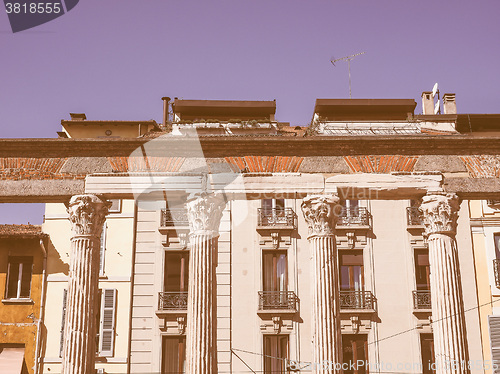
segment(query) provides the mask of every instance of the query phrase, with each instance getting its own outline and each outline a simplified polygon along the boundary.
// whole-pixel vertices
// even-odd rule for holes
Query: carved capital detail
[[[304,216],[309,228],[309,237],[316,236],[330,236],[334,235],[335,227],[339,215],[341,211],[339,203],[340,200],[338,196],[334,195],[311,195],[304,198],[301,206]]]
[[[72,227],[73,235],[86,235],[100,237],[105,218],[111,203],[96,196],[97,195],[87,194],[85,195],[78,195],[72,196],[68,205],[67,210]]]
[[[419,210],[422,212],[426,235],[437,234],[455,234],[456,230],[459,206],[459,200],[457,195],[452,193],[430,193],[422,198],[422,202]]]
[[[200,193],[193,199],[187,202],[187,212],[191,235],[196,234],[207,234],[213,237],[218,236],[220,221],[222,217],[222,213],[226,204],[224,197],[220,194],[214,194]]]

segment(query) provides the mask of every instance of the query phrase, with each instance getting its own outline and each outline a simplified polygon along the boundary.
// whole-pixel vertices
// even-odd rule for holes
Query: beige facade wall
[[[484,359],[487,363],[490,363],[490,368],[484,372],[488,374],[494,372],[491,367],[492,360],[491,341],[496,338],[490,335],[489,320],[489,316],[500,316],[500,289],[496,284],[494,260],[497,258],[495,251],[494,235],[500,232],[500,211],[489,206],[487,200],[474,200],[469,202],[471,222],[471,230],[473,242],[473,250],[477,288],[477,303],[479,307],[481,343]]]

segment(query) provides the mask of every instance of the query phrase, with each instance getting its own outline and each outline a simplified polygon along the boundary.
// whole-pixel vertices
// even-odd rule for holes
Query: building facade
[[[494,302],[496,210],[484,211],[480,200],[500,196],[495,160],[500,138],[484,134],[495,130],[499,115],[457,115],[454,94],[444,94],[443,114],[429,113],[432,93],[422,93],[424,114],[414,115],[414,100],[317,99],[309,129],[294,128],[275,120],[275,101],[248,102],[164,99],[164,121],[147,133],[136,123],[141,138],[133,139],[128,130],[131,124],[106,121],[87,123],[84,115],[73,115],[72,121],[64,121],[64,134],[52,143],[53,151],[16,151],[14,158],[32,157],[51,165],[47,183],[30,175],[26,180],[34,186],[27,199],[43,196],[47,204],[43,229],[51,238],[47,248],[47,303],[45,345],[41,372],[87,373],[96,368],[102,373],[284,373],[288,372],[343,373],[393,372],[402,373],[488,373],[495,355],[495,308],[481,307]],[[128,139],[85,141],[108,130]],[[15,197],[14,184],[6,178],[3,195]]]
[[[0,225],[0,289],[2,293],[2,299],[0,303],[0,372],[5,373],[16,372],[26,374],[38,373],[40,357],[43,353],[42,348],[43,322],[46,289],[45,284],[47,253],[48,235],[42,232],[42,228],[39,226],[29,225]]]

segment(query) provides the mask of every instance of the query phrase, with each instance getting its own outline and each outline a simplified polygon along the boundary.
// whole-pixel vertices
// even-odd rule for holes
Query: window
[[[263,253],[263,291],[280,291],[284,292],[287,291],[288,282],[287,275],[287,256],[286,251],[267,251]]]
[[[367,374],[368,353],[367,336],[365,335],[342,335],[343,363],[348,365],[343,365],[348,368],[342,372],[345,374]]]
[[[283,199],[265,199],[263,200],[262,201],[262,209],[266,211],[271,211],[274,209],[279,212],[284,212],[285,204],[285,200]]]
[[[434,374],[435,372],[433,364],[434,364],[434,357],[433,334],[421,334],[420,337],[421,348],[422,364],[422,370],[423,374]]]
[[[164,336],[162,343],[162,374],[177,374],[185,372],[185,351],[186,353],[185,336]]]
[[[116,289],[103,289],[99,291],[98,308],[95,316],[96,320],[96,355],[104,357],[112,357],[114,354],[115,330],[116,322],[116,313],[117,291]],[[67,292],[66,288],[63,292],[62,320],[61,325],[60,354],[61,358],[63,349],[65,320],[66,313]]]
[[[491,349],[491,354],[492,360],[491,364],[494,365],[500,366],[500,316],[496,315],[489,315],[488,317],[489,329]],[[497,373],[496,369],[494,373]]]
[[[496,259],[500,259],[500,233],[495,233],[494,236],[495,253],[495,257]]]
[[[6,299],[30,299],[31,282],[33,263],[33,257],[17,256],[9,256],[8,261],[8,277],[6,285],[5,296]]]
[[[165,257],[164,287],[165,292],[188,292],[188,279],[189,257],[189,252],[185,251],[183,252],[166,252]]]
[[[100,246],[100,267],[99,276],[104,276],[105,257],[106,245],[107,228],[107,224],[108,223],[104,222],[101,235]]]
[[[363,256],[362,251],[340,251],[340,285],[341,291],[364,291],[364,281],[363,260]]]
[[[286,223],[285,199],[262,199],[261,214],[260,220],[264,226]]]
[[[112,204],[108,211],[110,213],[120,213],[121,211],[121,200],[119,199],[113,199],[109,200],[111,203]]]
[[[264,335],[264,339],[263,343],[264,347],[264,374],[280,374],[287,373],[288,349],[288,340],[289,340],[287,335]]]
[[[424,248],[420,249],[415,249],[414,253],[415,261],[415,273],[417,290],[430,290],[430,265],[429,260],[428,249]]]

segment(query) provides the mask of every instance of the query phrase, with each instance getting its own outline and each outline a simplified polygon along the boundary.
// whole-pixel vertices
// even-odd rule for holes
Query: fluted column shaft
[[[62,363],[62,374],[93,374],[95,370],[94,363],[96,351],[95,347],[97,302],[98,290],[100,236],[109,205],[94,195],[78,195],[71,198],[68,208],[69,218],[72,225],[71,252],[64,332]]]
[[[217,374],[217,350],[216,289],[216,267],[218,235],[218,230],[225,203],[221,196],[204,194],[187,203],[189,224],[190,224],[190,254],[186,345],[186,374]]]
[[[434,347],[436,367],[436,374],[454,373],[461,374],[471,373],[467,365],[469,360],[460,274],[457,245],[455,237],[459,205],[458,197],[454,194],[442,194],[429,194],[424,197],[421,205],[429,248],[430,278]]]
[[[335,366],[340,367],[341,362],[341,341],[338,274],[337,257],[334,231],[337,218],[336,213],[340,213],[339,198],[333,195],[319,195],[317,196],[310,196],[304,199],[302,205],[304,216],[309,226],[309,239],[312,258],[312,285],[313,303],[312,307],[313,317],[313,358],[314,362],[313,373],[335,373]]]

